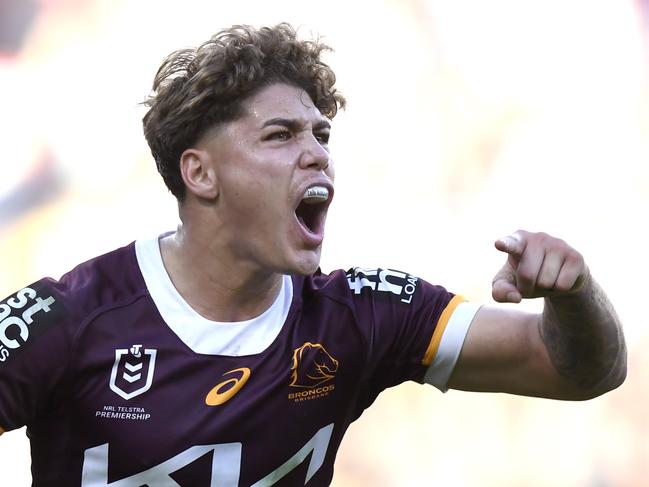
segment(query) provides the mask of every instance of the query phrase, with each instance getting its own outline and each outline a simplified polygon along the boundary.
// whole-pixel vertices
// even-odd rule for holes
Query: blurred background
[[[243,23],[260,26],[289,20],[306,36],[321,35],[336,51],[328,56],[350,107],[336,118],[331,143],[337,174],[336,199],[330,213],[322,269],[383,266],[406,270],[478,302],[490,303],[490,281],[503,262],[492,241],[519,228],[556,234],[580,250],[616,305],[625,325],[629,349],[629,378],[620,389],[590,402],[574,403],[452,391],[442,394],[430,387],[407,384],[388,391],[351,428],[339,454],[333,486],[514,486],[625,487],[649,485],[649,354],[649,329],[645,304],[649,266],[649,0],[493,0],[485,3],[466,0],[281,1],[0,0],[0,296],[4,296],[45,275],[58,277],[77,263],[141,237],[150,237],[177,226],[176,204],[160,180],[141,132],[142,102],[163,57],[173,50],[199,44],[222,27]],[[0,485],[29,486],[29,451],[23,428],[0,438]],[[520,306],[539,310],[539,302],[525,302]]]

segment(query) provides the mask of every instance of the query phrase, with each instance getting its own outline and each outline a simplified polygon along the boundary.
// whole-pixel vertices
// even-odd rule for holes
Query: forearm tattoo
[[[582,290],[571,296],[545,298],[545,306],[540,322],[540,332],[554,366],[560,374],[584,390],[594,390],[618,385],[623,380],[626,368],[626,348],[621,325],[616,312],[603,291],[593,279],[589,278]]]

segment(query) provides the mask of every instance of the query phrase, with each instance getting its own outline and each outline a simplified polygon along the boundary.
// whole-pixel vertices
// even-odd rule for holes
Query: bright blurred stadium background
[[[643,352],[649,343],[644,291],[649,273],[649,2],[645,0],[493,0],[485,3],[466,0],[282,1],[0,0],[0,295],[4,296],[44,275],[57,277],[79,262],[139,238],[153,235],[176,226],[176,205],[157,174],[141,132],[142,102],[162,58],[174,49],[198,44],[222,27],[237,23],[264,25],[289,20],[306,35],[321,34],[336,50],[329,56],[350,106],[335,121],[331,144],[337,169],[337,192],[330,216],[322,266],[325,270],[356,265],[402,268],[480,302],[490,302],[490,279],[503,262],[492,241],[520,227],[559,235],[583,252],[595,275],[608,291],[625,324],[629,348],[628,382],[612,393],[584,404],[450,391],[445,396],[431,388],[408,384],[386,392],[350,430],[339,455],[334,485],[482,487],[620,487],[649,485],[649,356]],[[29,486],[29,452],[24,430],[3,435],[0,441],[0,485]],[[537,302],[522,305],[538,309]]]

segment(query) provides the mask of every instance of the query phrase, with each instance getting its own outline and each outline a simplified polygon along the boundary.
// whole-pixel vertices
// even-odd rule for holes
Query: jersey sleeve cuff
[[[424,377],[424,382],[434,386],[444,393],[448,390],[447,384],[453,370],[457,361],[467,333],[473,319],[480,307],[480,305],[467,302],[460,302],[455,308],[449,318],[440,340],[438,348],[428,368]]]

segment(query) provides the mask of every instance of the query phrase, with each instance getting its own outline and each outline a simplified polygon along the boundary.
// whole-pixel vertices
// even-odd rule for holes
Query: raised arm
[[[590,399],[618,387],[626,377],[626,347],[620,322],[606,295],[592,277],[580,253],[561,240],[542,233],[519,231],[496,242],[497,249],[508,254],[507,261],[494,279],[492,291],[495,301],[516,303],[526,298],[544,297],[544,309],[542,314],[525,313],[511,308],[483,307],[476,315],[470,328],[457,364],[448,384],[450,388],[475,391],[505,392],[517,394],[571,400]]]

